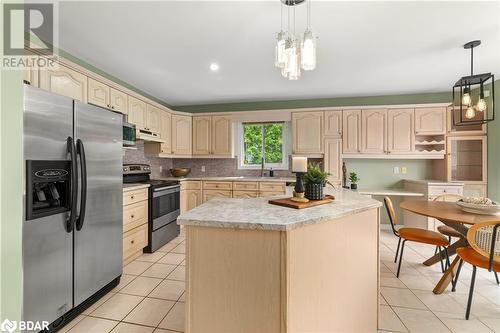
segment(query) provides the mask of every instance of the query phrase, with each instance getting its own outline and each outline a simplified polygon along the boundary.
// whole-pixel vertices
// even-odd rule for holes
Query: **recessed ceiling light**
[[[219,65],[216,63],[211,63],[209,67],[211,71],[215,71],[214,72],[219,70]]]

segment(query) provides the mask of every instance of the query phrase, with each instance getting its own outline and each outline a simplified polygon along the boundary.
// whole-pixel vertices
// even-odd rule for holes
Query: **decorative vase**
[[[351,185],[351,189],[357,189],[357,184],[351,184],[350,187]]]
[[[323,199],[323,184],[313,184],[307,183],[305,186],[305,197],[310,200],[319,200]]]

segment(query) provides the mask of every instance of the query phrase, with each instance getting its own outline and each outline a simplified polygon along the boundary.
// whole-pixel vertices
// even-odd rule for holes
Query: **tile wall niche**
[[[173,166],[173,159],[162,158],[147,156],[144,153],[144,146],[143,142],[137,142],[137,149],[124,149],[123,160],[123,164],[149,164],[151,167],[151,178],[166,177],[171,176],[169,171]],[[160,173],[160,166],[162,170]]]

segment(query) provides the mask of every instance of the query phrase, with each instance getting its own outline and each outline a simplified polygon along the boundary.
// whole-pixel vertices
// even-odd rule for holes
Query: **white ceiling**
[[[481,39],[483,43],[475,52],[475,72],[492,72],[500,76],[500,2],[360,2],[312,1],[312,25],[318,35],[318,66],[314,72],[305,72],[299,81],[289,81],[281,77],[273,65],[275,35],[280,29],[280,0],[267,1],[232,1],[82,2],[63,2],[59,4],[59,44],[62,49],[162,100],[171,105],[183,105],[251,101],[320,98],[326,97],[361,96],[448,91],[456,80],[469,72],[469,54],[460,46],[470,40]],[[302,31],[304,26],[305,7],[300,5],[297,9],[297,32]],[[217,62],[221,69],[215,73],[209,70],[210,62]]]

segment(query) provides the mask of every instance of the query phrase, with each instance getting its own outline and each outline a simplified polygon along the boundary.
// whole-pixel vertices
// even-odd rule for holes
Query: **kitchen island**
[[[337,199],[330,204],[298,210],[268,204],[269,198],[239,199],[214,199],[180,216],[177,223],[186,226],[186,332],[376,332],[377,326],[379,259],[378,255],[379,215],[380,202],[348,190],[327,190]]]

